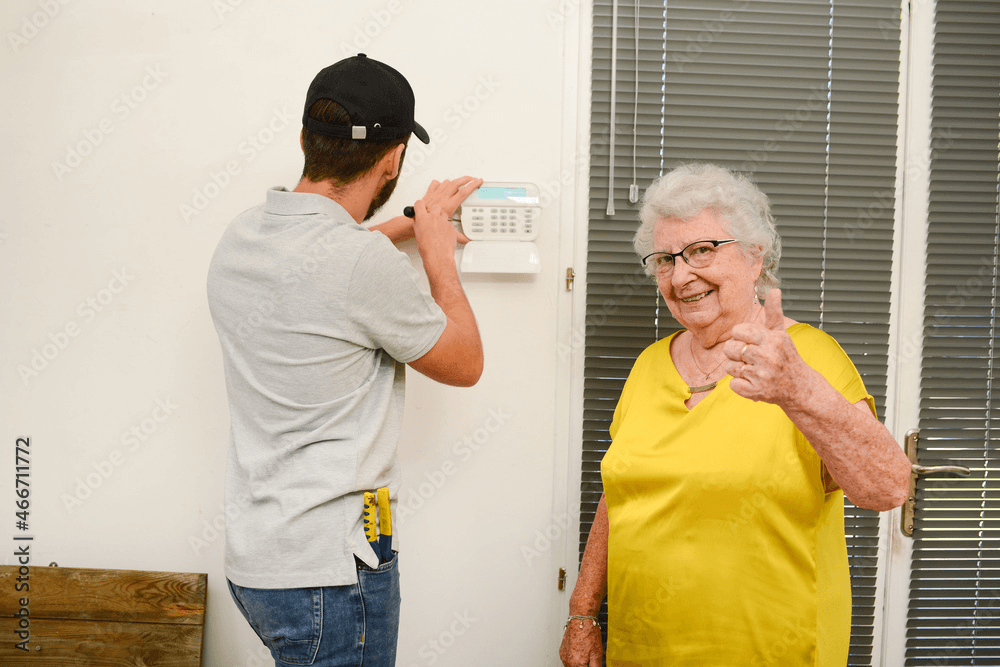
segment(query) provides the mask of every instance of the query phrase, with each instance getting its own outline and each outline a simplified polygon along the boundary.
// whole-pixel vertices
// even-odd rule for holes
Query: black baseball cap
[[[429,143],[428,132],[414,120],[414,94],[406,79],[394,68],[361,54],[344,59],[320,71],[308,89],[302,125],[311,132],[329,136],[362,140],[385,140],[404,137],[413,132],[425,145]],[[332,100],[344,108],[350,117],[352,126],[331,125],[309,117],[309,110],[315,102],[324,99]]]

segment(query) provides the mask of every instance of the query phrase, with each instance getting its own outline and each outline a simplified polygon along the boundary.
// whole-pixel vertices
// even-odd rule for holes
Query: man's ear
[[[399,172],[401,157],[405,148],[405,144],[399,144],[383,157],[382,162],[385,172],[386,178],[390,180],[396,177]]]
[[[300,147],[303,151],[304,153],[304,127],[303,129],[300,133]]]

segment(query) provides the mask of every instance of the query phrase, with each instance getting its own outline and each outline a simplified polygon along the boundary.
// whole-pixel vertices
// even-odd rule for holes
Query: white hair
[[[762,259],[762,269],[756,284],[757,293],[762,296],[779,284],[777,272],[781,251],[781,241],[771,215],[767,196],[759,189],[748,175],[735,173],[718,165],[703,163],[692,163],[678,167],[656,179],[644,193],[640,215],[641,224],[633,240],[635,250],[641,259],[654,251],[654,229],[657,222],[666,218],[688,219],[707,209],[717,212],[728,226],[731,236],[737,240],[742,251],[749,257]],[[647,274],[653,276],[656,269],[651,265],[646,267]]]

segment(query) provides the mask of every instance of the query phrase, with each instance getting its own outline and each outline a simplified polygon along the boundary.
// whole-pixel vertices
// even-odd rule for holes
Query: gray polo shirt
[[[373,568],[378,562],[364,535],[362,522],[363,492],[387,485],[394,503],[401,483],[396,451],[402,417],[405,363],[421,358],[433,347],[446,327],[446,317],[421,284],[408,258],[382,234],[364,229],[337,203],[321,195],[294,193],[278,188],[268,191],[266,202],[239,215],[226,229],[212,259],[208,275],[208,301],[222,349],[231,425],[226,478],[226,576],[237,585],[259,588],[288,588],[344,585],[356,582],[355,554]]]

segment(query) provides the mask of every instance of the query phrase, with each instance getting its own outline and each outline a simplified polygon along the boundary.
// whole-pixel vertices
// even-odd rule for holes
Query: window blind
[[[1000,112],[1000,5],[994,2],[937,0],[932,89],[930,188],[923,350],[920,401],[920,462],[926,466],[953,463],[971,468],[970,477],[944,475],[919,477],[907,627],[906,665],[1000,665],[1000,384],[998,272],[1000,221],[998,214],[998,139]]]
[[[826,330],[838,340],[856,364],[883,415],[885,400],[899,74],[899,6],[889,0],[798,0],[619,2],[616,71],[611,71],[612,0],[594,0],[593,27],[591,155],[587,281],[580,550],[581,557],[601,493],[600,462],[610,443],[608,429],[618,397],[634,360],[646,346],[678,329],[631,249],[639,207],[628,200],[629,186],[635,181],[642,192],[656,176],[686,161],[709,161],[752,174],[770,199],[784,245],[780,271],[786,315]],[[878,536],[878,514],[848,506],[846,519],[855,605],[851,665],[870,665]],[[614,172],[609,169],[612,76],[616,93]],[[613,178],[614,215],[607,215],[608,178]]]

